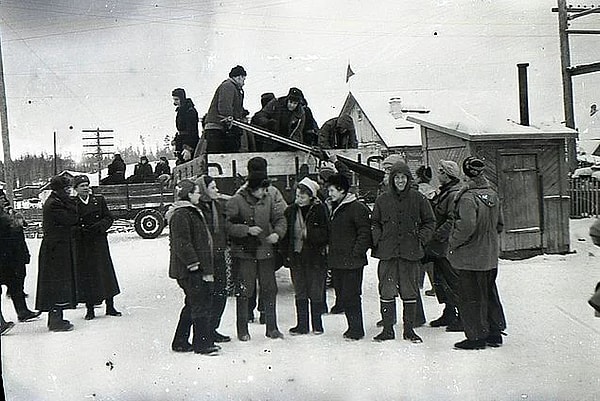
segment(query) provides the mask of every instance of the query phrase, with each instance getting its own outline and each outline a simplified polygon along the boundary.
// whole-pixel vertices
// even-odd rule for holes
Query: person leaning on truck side
[[[216,90],[208,110],[204,123],[204,132],[207,142],[207,152],[213,154],[238,152],[241,145],[241,130],[231,125],[230,119],[241,120],[246,113],[243,106],[244,94],[243,88],[247,74],[245,70],[242,66],[237,65],[230,70],[229,78],[222,82]]]
[[[86,311],[85,320],[91,320],[95,318],[94,306],[105,300],[107,316],[121,316],[121,312],[117,311],[114,306],[113,298],[120,293],[120,290],[112,261],[107,238],[107,231],[113,223],[114,219],[108,208],[103,196],[90,194],[89,178],[83,174],[73,178],[73,187],[77,194],[75,201],[79,220],[75,232],[75,263],[77,283],[77,294],[78,302],[86,304]]]

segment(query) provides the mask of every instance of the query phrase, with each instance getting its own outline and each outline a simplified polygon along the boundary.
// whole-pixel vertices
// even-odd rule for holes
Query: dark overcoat
[[[77,298],[78,302],[98,303],[106,299],[111,298],[120,293],[119,287],[110,253],[106,232],[112,224],[114,219],[107,206],[105,199],[99,195],[90,195],[87,205],[79,197],[75,198],[78,216],[78,223],[75,232],[75,246],[77,289]]]
[[[25,239],[23,228],[18,225],[14,225],[10,215],[0,210],[0,284],[6,285],[17,279],[21,280],[25,278],[26,272],[25,265],[30,262],[30,254]]]
[[[76,303],[76,290],[74,260],[73,228],[78,224],[77,210],[75,202],[67,196],[53,191],[43,205],[43,239],[40,247],[39,256],[36,301],[36,309],[42,311],[50,311],[56,304],[60,304],[64,307],[74,307]]]

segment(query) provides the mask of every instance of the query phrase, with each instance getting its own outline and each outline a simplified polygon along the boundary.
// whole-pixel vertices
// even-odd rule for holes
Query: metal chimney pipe
[[[517,65],[518,69],[519,89],[520,113],[520,124],[525,126],[529,126],[529,116],[528,93],[527,68],[529,65],[529,63],[521,63]]]

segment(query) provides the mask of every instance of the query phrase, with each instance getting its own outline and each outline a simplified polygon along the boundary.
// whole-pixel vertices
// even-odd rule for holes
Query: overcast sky
[[[115,129],[116,145],[140,144],[140,134],[148,144],[161,143],[165,135],[174,133],[174,110],[170,93],[174,87],[184,87],[203,115],[216,88],[236,63],[247,68],[245,107],[254,113],[259,107],[261,92],[272,91],[283,97],[291,85],[302,88],[319,123],[337,115],[348,91],[380,93],[383,98],[401,96],[405,102],[424,105],[436,112],[456,107],[483,120],[519,119],[516,63],[528,62],[531,122],[563,121],[557,14],[552,12],[556,0],[390,0],[386,1],[332,0],[205,0],[1,0],[0,5],[2,47],[7,94],[12,156],[17,157],[24,153],[52,152],[52,132],[57,130],[59,151],[78,158],[83,150],[80,130],[94,128]],[[585,128],[590,103],[597,101],[598,73],[575,78],[576,117],[580,127]],[[572,63],[600,61],[599,37],[572,38]],[[578,20],[573,26],[599,29],[600,17],[593,15]],[[344,76],[349,61],[356,75],[346,85]]]

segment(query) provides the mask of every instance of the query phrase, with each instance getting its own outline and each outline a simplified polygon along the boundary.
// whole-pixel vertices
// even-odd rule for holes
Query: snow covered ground
[[[594,246],[586,233],[591,220],[572,221],[572,248],[576,253],[568,255],[545,255],[522,261],[500,261],[499,288],[509,325],[503,348],[476,351],[459,351],[452,348],[453,343],[463,338],[462,334],[426,327],[416,330],[424,339],[424,344],[413,344],[399,339],[378,344],[370,339],[380,331],[374,324],[379,318],[375,262],[372,258],[366,271],[363,289],[366,339],[356,342],[345,342],[341,335],[345,328],[345,318],[340,315],[324,316],[325,334],[321,336],[310,335],[271,340],[264,337],[264,325],[250,324],[252,340],[246,344],[235,340],[223,345],[221,356],[211,357],[170,352],[170,343],[182,303],[182,292],[167,275],[168,255],[168,238],[165,234],[154,240],[142,240],[133,233],[117,233],[110,236],[111,248],[122,290],[115,304],[124,313],[122,318],[105,317],[99,309],[95,321],[85,321],[83,308],[65,312],[76,328],[67,334],[47,332],[45,319],[17,325],[9,334],[1,338],[4,384],[8,400],[317,400],[348,401],[379,400],[600,400],[600,322],[586,302],[600,276],[600,248]],[[280,329],[285,332],[295,323],[292,289],[288,271],[282,268],[278,273],[279,284],[278,311]],[[220,332],[235,335],[235,303],[230,298]],[[428,321],[438,317],[441,309],[433,297],[423,297]],[[31,295],[29,302],[33,307],[37,267],[35,261],[29,268],[26,289]],[[4,316],[17,321],[11,303],[2,297]],[[37,255],[41,240],[33,239],[28,242],[33,255]]]

